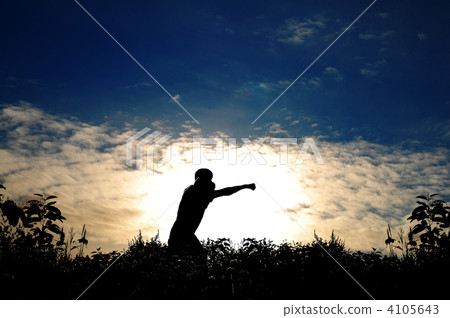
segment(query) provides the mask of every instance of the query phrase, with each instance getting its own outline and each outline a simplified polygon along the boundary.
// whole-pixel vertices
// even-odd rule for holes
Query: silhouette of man
[[[248,189],[255,190],[255,184],[249,184],[224,188],[220,190],[215,190],[215,185],[212,181],[213,173],[208,169],[203,168],[196,171],[195,176],[195,183],[187,188],[185,190],[180,203],[176,220],[171,230],[168,244],[170,249],[177,253],[183,254],[198,255],[203,256],[204,250],[195,233],[202,220],[205,210],[209,204],[216,198],[223,196],[229,196],[243,189]]]

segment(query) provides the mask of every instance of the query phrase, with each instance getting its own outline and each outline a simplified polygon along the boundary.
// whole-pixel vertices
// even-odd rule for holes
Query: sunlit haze
[[[140,1],[127,2],[79,1],[119,43],[121,47],[73,1],[29,1],[24,12],[21,2],[0,3],[2,46],[0,55],[0,177],[5,179],[6,194],[17,202],[23,202],[42,192],[58,196],[57,204],[66,218],[64,230],[73,228],[78,234],[86,224],[89,251],[101,247],[103,251],[122,250],[141,231],[147,239],[159,234],[161,241],[167,243],[183,191],[194,182],[195,170],[208,167],[213,173],[216,189],[255,182],[256,191],[245,189],[229,197],[218,198],[210,204],[196,233],[199,239],[230,238],[235,244],[246,238],[266,238],[275,242],[291,241],[312,242],[315,232],[326,240],[334,230],[351,249],[370,250],[374,248],[385,250],[386,226],[408,229],[407,216],[415,206],[415,195],[438,192],[448,201],[450,140],[449,50],[450,42],[449,1],[438,1],[432,6],[424,6],[422,1],[378,1],[325,52],[327,48],[372,1],[289,1],[265,3],[253,1],[197,2],[186,4]],[[151,129],[136,142],[157,131],[161,134],[145,146],[132,145],[131,162],[127,162],[127,140],[147,127]],[[313,141],[321,158],[308,145],[302,161],[297,158],[307,140]],[[197,146],[194,138],[215,138],[218,144]],[[148,156],[155,141],[167,137],[153,157]],[[278,138],[292,138],[287,153],[277,142]],[[291,83],[324,51],[322,56],[289,88]],[[263,157],[267,164],[257,161],[257,153]]]

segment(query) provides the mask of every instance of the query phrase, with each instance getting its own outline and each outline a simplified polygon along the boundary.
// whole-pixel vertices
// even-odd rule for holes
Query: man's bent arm
[[[237,186],[229,187],[214,191],[214,198],[220,197],[223,196],[228,196],[233,194],[243,189],[249,189],[254,190],[255,188],[255,184],[253,183],[254,184],[249,184]]]

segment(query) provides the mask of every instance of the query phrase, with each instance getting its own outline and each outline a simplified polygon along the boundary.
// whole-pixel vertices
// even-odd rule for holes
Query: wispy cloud
[[[369,69],[365,68],[361,68],[363,69],[360,69],[360,74],[367,76],[374,77],[378,75],[378,71],[376,70]]]
[[[343,79],[343,77],[340,71],[336,68],[331,66],[328,66],[324,69],[323,74],[324,74],[331,77],[332,78],[337,81],[342,81]]]
[[[292,19],[285,20],[284,24],[277,31],[277,40],[280,42],[292,44],[297,45],[302,44],[313,35],[317,33],[319,29],[323,29],[325,26],[325,19],[321,18],[316,18],[314,19],[306,19],[302,20]]]
[[[368,250],[371,244],[375,246],[380,246],[379,241],[388,222],[392,225],[407,225],[405,217],[410,213],[415,204],[414,197],[418,194],[436,190],[440,192],[447,188],[450,179],[446,177],[441,186],[438,180],[443,176],[439,171],[447,171],[450,167],[447,158],[449,150],[437,149],[430,152],[417,152],[408,151],[395,147],[388,147],[362,141],[357,141],[348,143],[320,143],[327,161],[327,166],[323,167],[309,163],[305,166],[297,168],[296,173],[302,174],[299,180],[304,186],[304,195],[309,198],[311,203],[309,209],[298,205],[296,213],[308,215],[316,220],[313,225],[321,233],[325,234],[334,228],[345,237],[350,245],[365,245]],[[358,231],[365,242],[358,243],[353,240],[357,237],[349,233]]]
[[[87,225],[91,248],[102,246],[105,250],[122,248],[140,229],[148,227],[181,194],[186,186],[192,183],[193,174],[198,167],[192,164],[193,156],[188,150],[192,147],[191,136],[202,133],[189,121],[181,122],[178,128],[169,127],[167,122],[153,121],[154,126],[179,132],[172,140],[172,161],[152,177],[124,165],[125,142],[135,131],[114,128],[106,123],[97,125],[85,123],[77,119],[51,115],[27,103],[15,105],[3,105],[0,111],[0,133],[5,137],[0,153],[0,175],[6,177],[6,187],[14,199],[42,191],[58,195],[58,204],[67,218],[66,228],[73,226],[79,229],[83,223]],[[449,150],[445,148],[411,151],[399,146],[385,146],[360,140],[344,143],[332,143],[317,139],[317,144],[327,163],[320,166],[313,158],[298,166],[291,161],[286,165],[281,165],[279,147],[266,141],[260,149],[267,157],[269,165],[261,166],[252,161],[247,165],[228,165],[226,150],[223,160],[203,161],[202,166],[210,167],[215,173],[219,187],[247,181],[252,177],[262,184],[302,226],[310,232],[317,228],[319,235],[328,236],[333,228],[344,238],[351,248],[359,249],[382,248],[386,225],[406,225],[405,217],[415,205],[414,197],[420,193],[445,191],[450,184]],[[255,191],[252,200],[242,200],[238,209],[230,203],[210,205],[215,217],[206,219],[199,232],[200,238],[226,236],[234,229],[232,239],[239,240],[245,236],[270,237],[276,240],[311,240],[262,192]],[[147,233],[152,235],[160,228],[162,240],[166,240],[176,213],[176,205]],[[280,137],[289,135],[289,129],[274,122],[267,124],[265,134],[270,137]],[[236,150],[239,157],[237,163],[248,154],[247,149],[238,144]],[[291,146],[294,161],[302,142],[300,138],[297,146]],[[217,137],[226,138],[225,134],[217,132]]]
[[[419,39],[419,40],[424,41],[428,39],[428,37],[425,33],[421,32],[422,33],[418,33],[417,36]]]
[[[278,81],[274,82],[250,81],[246,82],[241,85],[241,87],[235,90],[236,95],[240,97],[248,97],[255,96],[259,94],[264,94],[273,90],[279,90],[286,87],[291,82],[283,80]]]
[[[224,28],[224,31],[229,34],[233,34],[236,32],[234,30],[228,27]]]
[[[370,77],[374,77],[378,75],[383,66],[387,65],[389,63],[384,59],[373,62],[365,64],[365,67],[360,69],[360,74]]]
[[[304,88],[309,89],[315,89],[321,86],[322,82],[321,78],[316,76],[310,78],[304,77],[302,77],[299,81],[299,82]]]
[[[359,36],[360,39],[365,40],[370,40],[375,38],[377,37],[373,34],[369,33],[360,33]]]
[[[272,135],[278,135],[276,136],[282,135],[280,136],[286,137],[290,136],[287,130],[282,128],[280,124],[275,122],[270,123],[266,124],[268,133]]]
[[[141,81],[136,83],[124,86],[123,88],[127,89],[134,88],[134,89],[150,87],[154,85],[154,83],[153,82],[145,81]]]
[[[26,79],[13,76],[8,76],[4,81],[0,82],[0,86],[3,87],[10,88],[15,89],[13,88],[28,87],[36,88],[40,88],[44,85],[39,80],[35,79]]]
[[[180,102],[181,98],[181,95],[179,94],[177,94],[172,97],[174,98],[170,100],[170,102],[175,103],[175,101],[178,102]]]
[[[371,40],[376,40],[384,42],[386,42],[392,38],[394,36],[395,32],[392,30],[386,30],[384,31],[371,31],[359,34],[359,38],[366,41]]]

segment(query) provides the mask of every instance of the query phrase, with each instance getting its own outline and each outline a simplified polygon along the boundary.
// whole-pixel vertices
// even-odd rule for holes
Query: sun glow
[[[211,203],[205,213],[202,223],[196,233],[200,240],[208,238],[231,238],[236,244],[246,237],[263,238],[268,238],[278,243],[284,240],[311,240],[312,234],[306,227],[311,223],[310,216],[292,212],[298,212],[298,206],[309,206],[311,201],[299,181],[302,173],[291,169],[289,165],[282,165],[274,164],[278,159],[278,154],[266,152],[265,156],[268,160],[268,164],[263,165],[252,159],[246,164],[241,164],[244,152],[238,150],[238,161],[232,165],[228,159],[231,154],[226,149],[220,159],[208,160],[202,157],[199,164],[193,164],[192,157],[185,153],[176,153],[168,165],[161,168],[162,174],[140,174],[135,183],[135,192],[144,194],[137,203],[137,209],[148,211],[135,222],[141,229],[145,229],[154,223],[154,227],[147,230],[147,236],[154,235],[157,227],[160,231],[160,237],[163,242],[167,241],[171,227],[176,217],[178,206],[185,188],[193,183],[195,171],[200,168],[208,168],[213,172],[216,189],[243,184],[256,183],[256,188],[255,192],[245,189],[229,197],[218,198]]]

